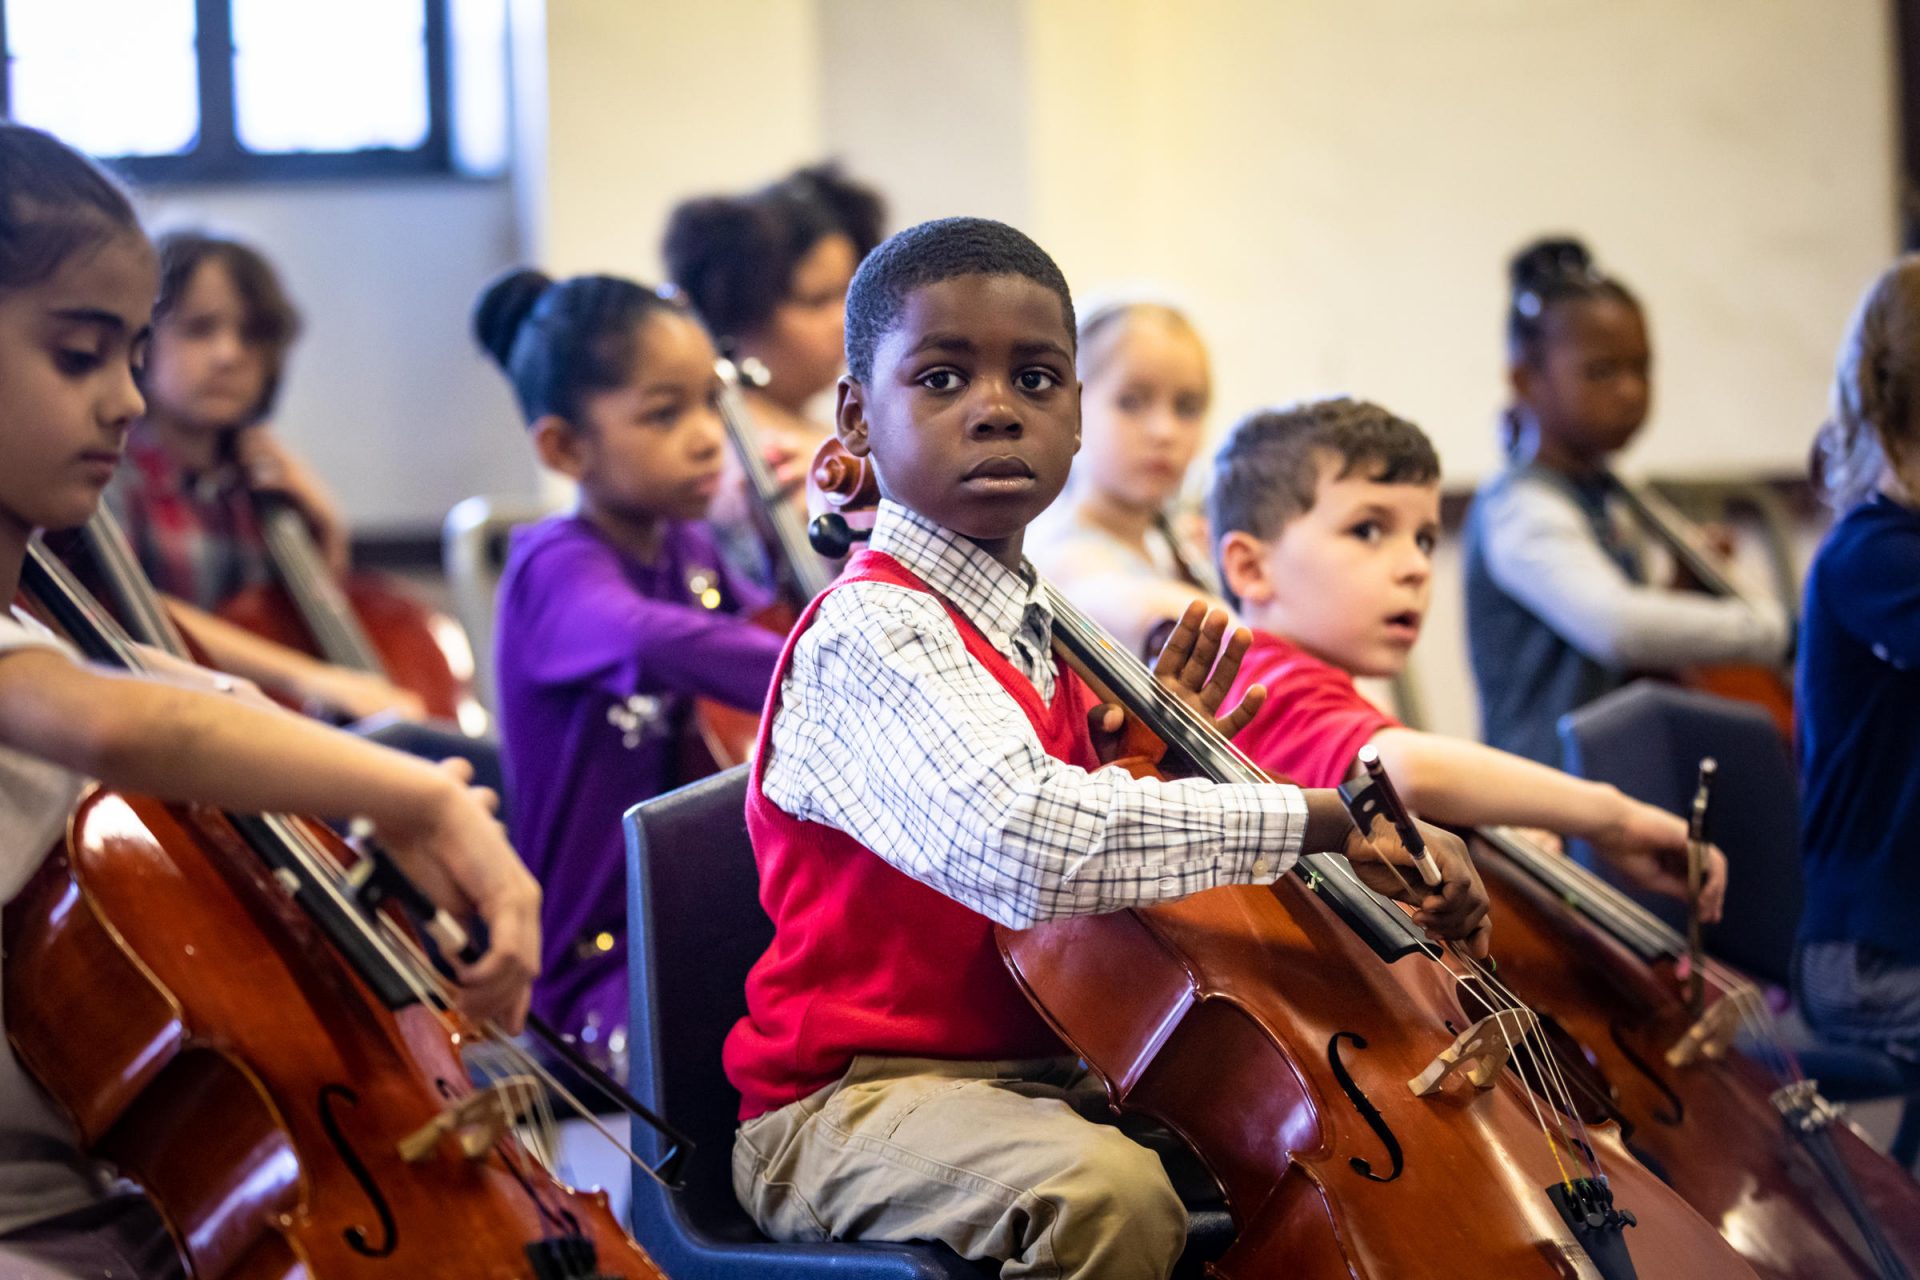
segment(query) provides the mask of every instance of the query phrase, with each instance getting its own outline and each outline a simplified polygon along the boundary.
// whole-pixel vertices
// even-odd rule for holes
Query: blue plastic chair
[[[730,1158],[740,1099],[721,1070],[721,1046],[728,1029],[745,1013],[744,988],[748,970],[772,939],[772,925],[758,904],[757,871],[743,817],[748,768],[742,765],[637,805],[626,814],[631,995],[629,1090],[643,1103],[679,1125],[695,1143],[680,1189],[669,1190],[635,1169],[632,1206],[632,1233],[673,1280],[734,1280],[741,1277],[841,1277],[847,1280],[973,1280],[992,1273],[937,1245],[774,1243],[762,1236],[739,1206],[731,1188]],[[641,1157],[655,1162],[664,1152],[657,1134],[636,1122],[632,1144]]]
[[[1799,849],[1799,802],[1797,770],[1772,719],[1758,707],[1653,681],[1637,681],[1562,717],[1559,727],[1565,766],[1573,774],[1609,783],[1649,804],[1684,815],[1691,808],[1700,760],[1710,755],[1719,762],[1708,820],[1708,836],[1725,851],[1731,868],[1724,920],[1703,932],[1706,949],[1766,982],[1785,988],[1804,898]],[[1889,1155],[1909,1169],[1920,1154],[1920,1069],[1876,1050],[1822,1041],[1803,1028],[1804,1040],[1793,1047],[1806,1074],[1820,1081],[1823,1094],[1838,1102],[1898,1097],[1907,1099]],[[1666,920],[1684,926],[1684,914],[1672,899],[1627,892]],[[1604,878],[1624,888],[1610,868],[1577,846],[1574,853]]]

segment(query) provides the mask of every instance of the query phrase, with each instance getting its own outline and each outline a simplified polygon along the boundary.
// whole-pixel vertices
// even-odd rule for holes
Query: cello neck
[[[829,586],[832,579],[826,561],[812,549],[802,522],[766,464],[756,429],[744,402],[739,371],[732,361],[723,357],[715,362],[720,383],[719,410],[730,444],[742,468],[754,502],[767,521],[780,563],[780,571],[799,604],[804,604]]]
[[[1055,618],[1054,641],[1066,661],[1101,698],[1122,704],[1156,737],[1202,776],[1219,783],[1272,783],[1268,775],[1229,742],[1216,727],[1162,687],[1148,668],[1048,583],[1045,590]],[[1435,955],[1435,948],[1402,910],[1361,883],[1342,854],[1309,852],[1301,857],[1295,869],[1314,891],[1382,958],[1391,962],[1411,954]]]
[[[81,539],[134,640],[191,661],[190,649],[138,561],[118,521],[103,503],[81,530]],[[69,575],[74,587],[79,583]]]
[[[1728,575],[1716,556],[1709,550],[1699,527],[1650,487],[1630,485],[1611,476],[1613,489],[1622,499],[1641,527],[1663,544],[1681,566],[1709,593],[1719,597],[1746,600],[1746,595]]]
[[[303,834],[297,821],[282,815],[224,814],[250,850],[286,885],[296,900],[383,1002],[393,1009],[420,1002],[423,988],[409,960],[401,954],[343,880],[338,865]],[[30,542],[21,577],[21,590],[90,661],[137,674],[148,671],[137,642],[120,627],[63,562],[37,538]]]
[[[1648,963],[1676,960],[1687,951],[1687,940],[1667,923],[1572,858],[1543,849],[1528,837],[1508,827],[1483,827],[1473,833],[1558,900]]]
[[[255,501],[268,554],[276,574],[322,658],[334,665],[384,677],[387,673],[381,656],[357,618],[343,590],[326,566],[301,513],[283,498],[256,496]]]

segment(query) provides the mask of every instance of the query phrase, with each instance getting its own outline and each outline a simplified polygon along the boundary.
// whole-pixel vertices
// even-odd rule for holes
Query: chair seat
[[[788,1244],[765,1240],[732,1195],[730,1159],[739,1101],[721,1070],[721,1047],[728,1030],[745,1012],[745,978],[772,938],[772,924],[759,907],[757,869],[743,819],[747,768],[742,766],[637,805],[626,815],[631,993],[629,1088],[639,1101],[672,1120],[695,1142],[679,1188],[668,1190],[637,1169],[633,1182],[632,1225],[634,1235],[673,1280],[744,1280],[748,1277],[806,1278],[829,1275],[847,1280],[973,1280],[997,1274],[998,1266],[968,1262],[940,1245],[855,1243]],[[1176,1275],[1195,1277],[1233,1241],[1234,1228],[1226,1210],[1210,1204],[1192,1213],[1187,1254]],[[644,1159],[658,1159],[660,1143],[650,1128],[635,1122],[632,1147]]]

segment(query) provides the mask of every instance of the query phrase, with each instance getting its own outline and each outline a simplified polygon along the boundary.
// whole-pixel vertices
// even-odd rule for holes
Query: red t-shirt
[[[1235,737],[1235,745],[1261,766],[1308,788],[1336,786],[1350,774],[1358,751],[1380,730],[1400,726],[1398,721],[1371,703],[1358,691],[1350,674],[1313,656],[1279,636],[1257,630],[1225,706],[1230,707],[1255,682],[1267,686],[1268,698],[1256,718]]]

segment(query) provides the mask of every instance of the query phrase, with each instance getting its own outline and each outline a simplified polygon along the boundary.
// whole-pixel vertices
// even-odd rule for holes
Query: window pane
[[[452,55],[450,60],[453,101],[453,146],[455,165],[462,172],[474,175],[495,175],[505,170],[508,153],[508,120],[506,78],[507,23],[506,0],[452,0],[450,7]]]
[[[9,88],[14,119],[52,131],[77,148],[98,156],[165,155],[190,148],[199,131],[198,75],[194,48],[196,25],[194,0],[6,0],[6,36],[11,59]]]
[[[237,129],[240,145],[255,152],[348,151],[370,148],[414,149],[425,143],[428,129],[424,3],[405,0],[232,0]]]

